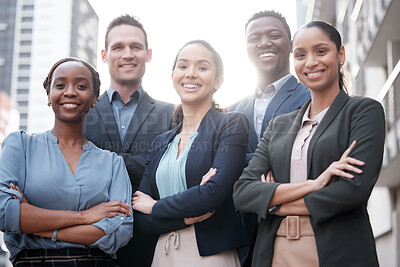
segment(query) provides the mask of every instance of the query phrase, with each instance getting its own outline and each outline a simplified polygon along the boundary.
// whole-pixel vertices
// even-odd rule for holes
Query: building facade
[[[368,208],[375,238],[380,265],[390,267],[400,266],[400,146],[400,33],[399,29],[400,23],[400,0],[297,0],[299,18],[304,18],[298,26],[311,20],[324,20],[336,26],[341,33],[346,50],[346,59],[353,86],[353,94],[364,95],[375,99],[381,102],[385,110],[387,130],[383,167],[382,171],[368,204]]]
[[[59,59],[70,56],[82,58],[95,66],[97,59],[96,54],[97,48],[98,16],[87,0],[0,0],[0,90],[7,92],[10,96],[11,102],[16,104],[20,114],[19,129],[34,132],[42,131],[50,128],[54,122],[53,113],[47,106],[47,97],[42,85],[43,81],[52,65]]]

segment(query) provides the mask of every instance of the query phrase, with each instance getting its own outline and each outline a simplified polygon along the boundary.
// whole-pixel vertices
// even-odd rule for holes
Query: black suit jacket
[[[159,135],[169,130],[171,126],[171,122],[173,105],[168,103],[155,100],[145,92],[132,118],[123,143],[121,141],[114,114],[113,109],[105,91],[99,98],[95,107],[86,115],[84,127],[85,137],[99,147],[114,152],[123,157],[132,185],[132,192],[135,192],[139,187],[143,174],[145,164],[150,146],[153,140]],[[134,266],[143,267],[150,266],[152,257],[152,251],[158,236],[151,235],[147,235],[137,230],[136,223],[134,220],[134,236],[126,246],[118,250],[117,254],[119,267],[130,267]]]
[[[305,203],[311,215],[310,217],[316,240],[320,266],[378,266],[374,239],[367,211],[367,201],[379,175],[382,163],[385,132],[385,118],[382,106],[374,100],[362,97],[349,97],[345,92],[340,91],[316,130],[309,144],[307,160],[308,179],[315,179],[328,168],[331,163],[338,160],[345,151],[355,139],[358,143],[348,156],[364,161],[361,174],[355,174],[353,179],[338,177],[337,181],[331,183],[321,190],[309,194],[304,197]],[[283,217],[270,214],[268,208],[270,200],[277,186],[281,183],[288,183],[290,178],[290,167],[292,146],[299,130],[303,116],[309,103],[308,101],[300,111],[280,116],[272,120],[258,146],[253,158],[234,187],[234,200],[236,207],[240,210],[256,213],[262,217],[259,227],[255,249],[253,255],[253,266],[271,266],[275,236],[277,230]],[[277,183],[264,183],[260,181],[261,174],[266,174],[271,169]]]
[[[87,139],[94,143],[98,147],[114,152],[123,157],[129,174],[134,192],[138,189],[144,171],[144,167],[150,146],[155,137],[169,130],[171,126],[171,122],[173,106],[172,104],[159,101],[153,99],[145,92],[132,118],[123,143],[121,141],[112,106],[107,96],[107,92],[104,92],[99,98],[95,107],[86,115],[84,127],[84,132]]]
[[[153,142],[145,172],[139,190],[159,201],[153,207],[151,216],[140,213],[136,214],[137,226],[143,231],[155,234],[160,234],[185,228],[184,218],[200,216],[208,212],[216,211],[210,218],[201,222],[194,224],[199,252],[201,256],[213,255],[223,251],[238,248],[249,244],[239,216],[235,211],[232,199],[233,185],[240,175],[244,166],[245,156],[248,137],[248,119],[241,113],[221,113],[212,108],[208,112],[203,119],[198,129],[199,134],[192,143],[188,154],[185,168],[187,188],[184,192],[160,199],[156,182],[156,171],[161,158],[169,144],[180,131],[181,125],[170,131],[156,138]],[[217,168],[217,173],[204,185],[200,185],[203,176],[211,167]]]

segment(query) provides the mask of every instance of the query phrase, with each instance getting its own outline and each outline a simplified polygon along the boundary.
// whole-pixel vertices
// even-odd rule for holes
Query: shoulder
[[[231,111],[243,111],[243,110],[248,104],[252,104],[254,99],[254,97],[253,95],[249,95],[243,99],[227,107],[228,110]]]
[[[111,163],[115,164],[117,162],[123,162],[123,158],[116,153],[111,151],[100,148],[95,145],[90,141],[89,140],[87,146],[89,147],[90,151],[90,152],[96,159],[98,161],[102,162],[102,164]]]
[[[249,127],[249,122],[247,118],[244,114],[236,112],[220,112],[214,109],[212,109],[207,113],[200,126],[201,130],[208,132],[211,131],[218,132],[227,130],[230,131],[238,131],[239,129],[248,131]]]
[[[144,90],[144,99],[142,100],[146,100],[155,104],[155,108],[163,110],[172,110],[174,106],[174,104],[163,101],[157,100],[152,97],[146,92]]]
[[[348,112],[353,114],[370,113],[379,113],[377,114],[372,114],[379,116],[379,114],[384,114],[384,110],[382,104],[374,99],[368,97],[358,96],[350,96],[346,104],[345,103],[344,109]]]

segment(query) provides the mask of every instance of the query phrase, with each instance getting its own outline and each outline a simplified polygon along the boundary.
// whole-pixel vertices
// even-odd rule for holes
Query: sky
[[[186,0],[114,0],[110,1],[100,0],[89,0],[99,17],[98,61],[97,66],[102,82],[102,91],[106,90],[110,83],[107,64],[101,61],[100,52],[104,47],[104,35],[109,22],[116,17],[125,13],[136,16],[143,25],[148,35],[149,46],[153,51],[153,57],[146,67],[146,71],[143,81],[143,87],[153,98],[177,104],[180,100],[172,86],[171,76],[173,62],[178,51],[186,42],[196,39],[203,39],[209,42],[220,54],[224,63],[224,82],[221,88],[214,96],[215,100],[222,106],[232,104],[251,94],[255,88],[256,78],[254,69],[248,60],[244,35],[244,26],[248,19],[256,12],[270,9],[278,11],[285,16],[293,34],[296,28],[296,0],[290,0],[204,0],[200,1]]]

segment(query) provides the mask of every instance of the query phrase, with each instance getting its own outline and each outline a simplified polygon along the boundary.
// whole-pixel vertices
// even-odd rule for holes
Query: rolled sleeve
[[[20,226],[20,202],[22,199],[22,195],[17,191],[9,188],[10,182],[18,186],[23,190],[25,178],[25,156],[24,149],[23,132],[13,132],[3,141],[2,151],[0,159],[0,230],[7,233],[21,233]],[[18,196],[21,199],[15,199],[14,195]]]
[[[118,249],[127,244],[133,235],[133,216],[118,215],[112,218],[105,218],[93,224],[95,226],[101,229],[105,232],[105,235],[92,245],[98,247],[108,254],[114,254]],[[113,177],[109,192],[109,201],[118,200],[122,201],[128,204],[132,213],[131,201],[132,191],[128,174],[122,157],[118,156],[114,153],[113,164]]]

